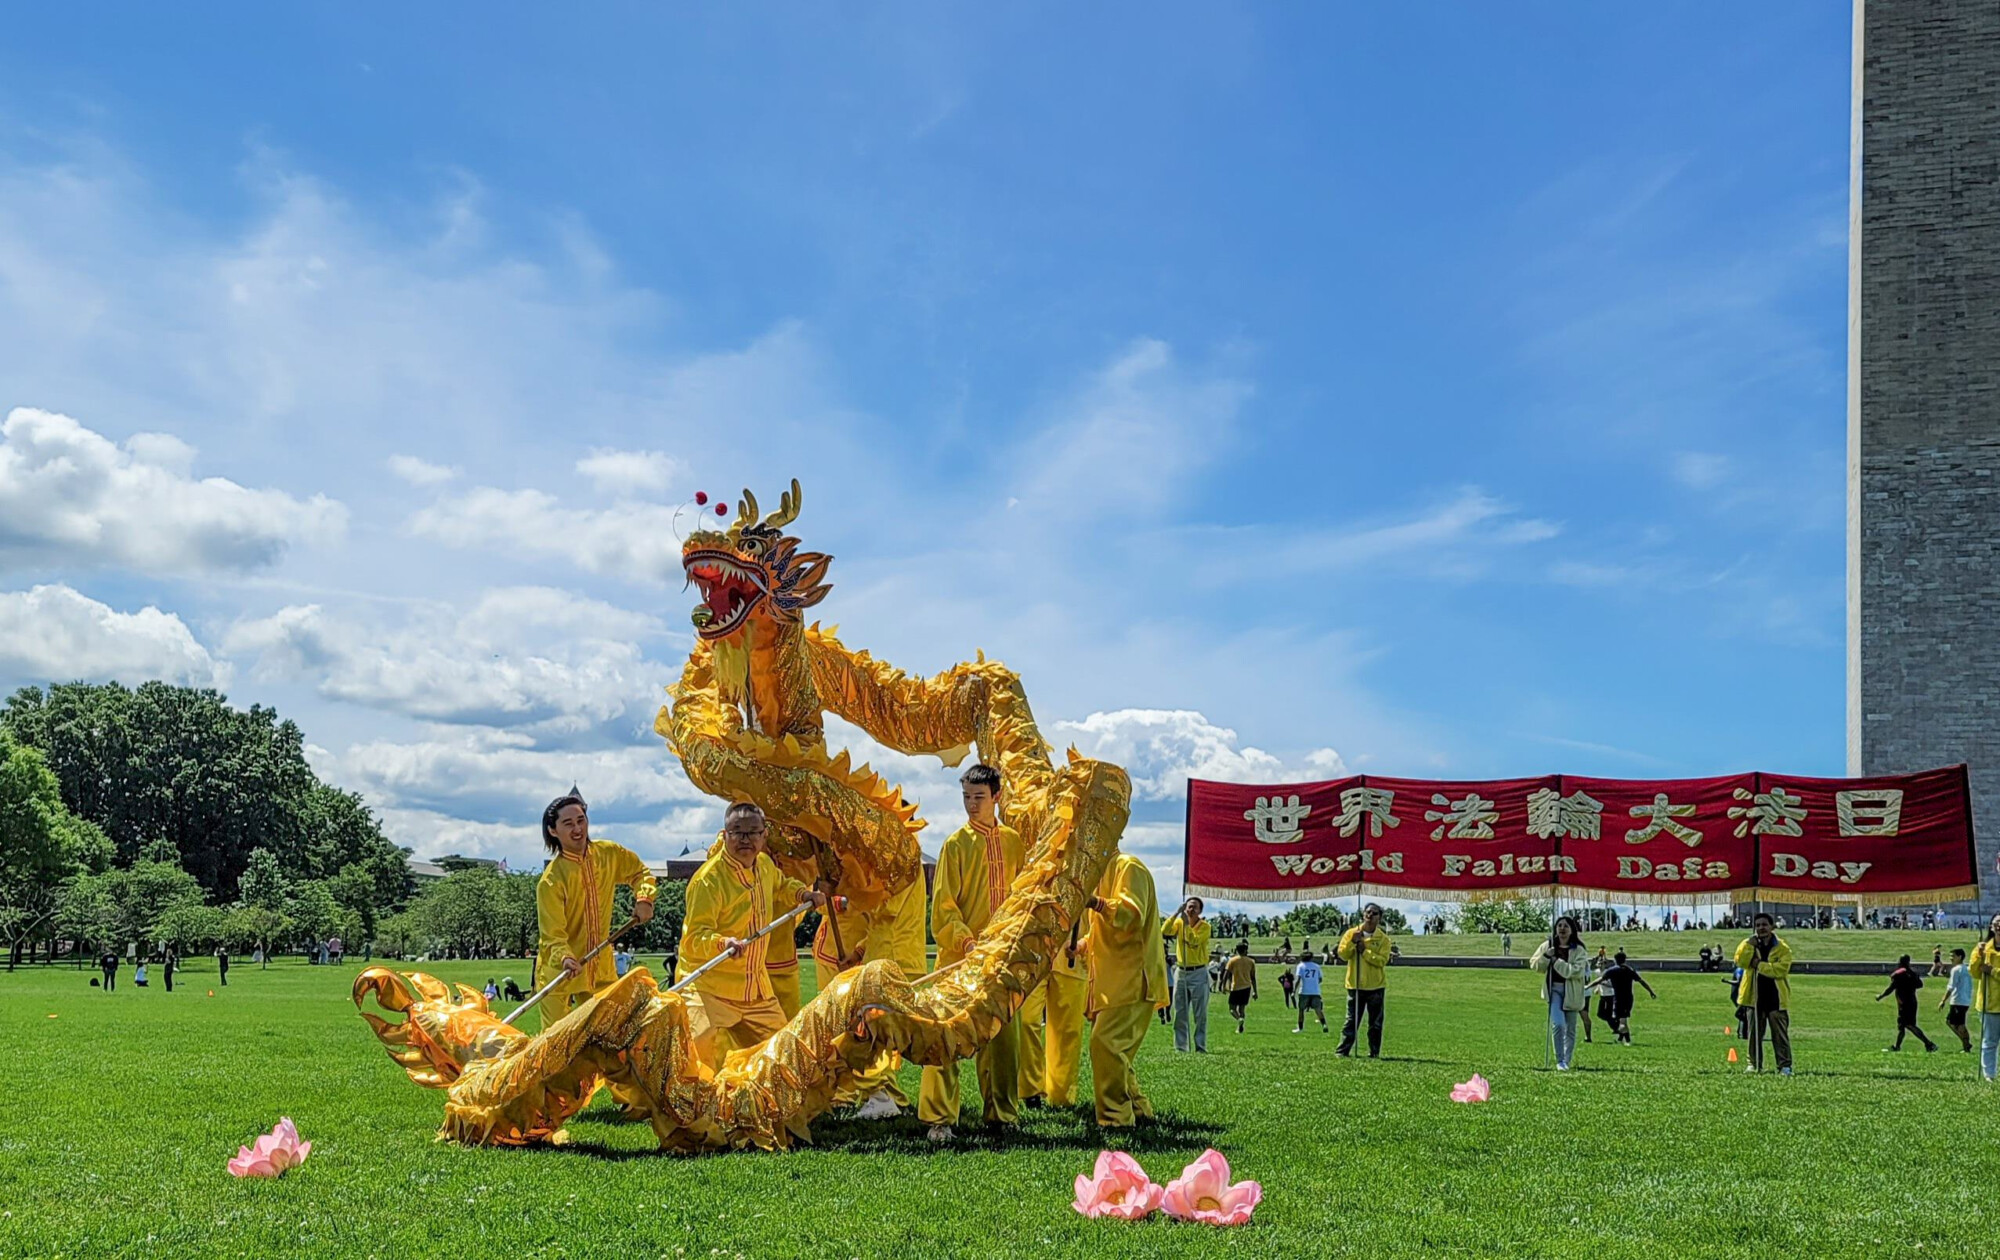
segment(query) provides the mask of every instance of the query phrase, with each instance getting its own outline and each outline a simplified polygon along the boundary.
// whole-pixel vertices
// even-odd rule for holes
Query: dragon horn
[[[747,486],[743,491],[738,507],[738,515],[727,532],[730,537],[735,537],[746,527],[756,524],[760,508],[754,494]]]
[[[783,528],[797,519],[802,505],[802,490],[799,482],[795,477],[791,482],[789,491],[782,494],[780,508],[765,519],[763,523],[766,527]]]

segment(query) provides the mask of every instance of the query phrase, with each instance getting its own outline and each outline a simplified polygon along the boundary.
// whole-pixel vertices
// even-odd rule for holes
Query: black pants
[[[1896,1039],[1894,1048],[1900,1049],[1907,1034],[1913,1035],[1929,1049],[1934,1050],[1936,1045],[1917,1025],[1917,1009],[1913,1004],[1907,1008],[1899,1007]]]
[[[1360,1018],[1365,1011],[1367,1017],[1370,1057],[1379,1056],[1382,1038],[1385,989],[1348,990],[1347,1014],[1337,1054],[1350,1054],[1356,1046]]]
[[[173,992],[174,968],[163,968],[163,976],[165,991],[169,992]]]
[[[115,989],[116,975],[116,969],[103,969],[103,986],[107,991]]]
[[[226,965],[221,967],[219,972],[221,985],[226,988],[227,982],[228,969]]]

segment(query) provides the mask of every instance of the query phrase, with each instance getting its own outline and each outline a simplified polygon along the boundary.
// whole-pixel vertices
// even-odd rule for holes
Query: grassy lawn
[[[1085,1221],[1070,1212],[1071,1179],[1091,1166],[1101,1139],[1082,1113],[1032,1111],[1020,1133],[931,1150],[913,1117],[881,1126],[823,1120],[814,1146],[790,1154],[656,1157],[649,1129],[613,1120],[607,1099],[571,1127],[578,1146],[560,1151],[469,1150],[432,1142],[441,1096],[410,1085],[355,1015],[346,995],[354,971],[284,963],[263,971],[239,964],[226,990],[198,963],[171,996],[157,988],[100,993],[67,966],[0,975],[0,1051],[13,1077],[0,1127],[0,1254],[43,1256],[706,1256],[1191,1255],[1213,1250],[1258,1256],[1443,1254],[1532,1256],[1849,1255],[1992,1256],[1990,1189],[2000,1176],[1994,1093],[1958,1049],[1883,1054],[1894,1016],[1867,978],[1804,977],[1795,985],[1797,1078],[1750,1077],[1726,1065],[1728,1005],[1714,976],[1658,975],[1659,1002],[1639,998],[1635,1046],[1583,1045],[1570,1075],[1542,1071],[1544,1037],[1533,978],[1526,973],[1411,969],[1393,973],[1385,1060],[1336,1060],[1333,1034],[1295,1033],[1273,982],[1240,1037],[1215,1003],[1209,1056],[1174,1055],[1168,1030],[1154,1027],[1141,1068],[1163,1122],[1121,1140],[1162,1183],[1209,1144],[1266,1189],[1256,1221],[1241,1230]],[[286,1113],[315,1145],[308,1164],[277,1182],[241,1182],[225,1174],[225,1159]],[[1492,1103],[1453,1105],[1447,1092],[1477,1069],[1494,1082]],[[477,984],[501,967],[437,963],[434,973]],[[1944,1043],[1932,982],[1923,1023]]]
[[[1982,934],[1969,931],[1873,930],[1786,930],[1779,934],[1792,945],[1800,960],[1869,960],[1891,965],[1904,952],[1927,967],[1933,947],[1944,947],[1947,963],[1953,947],[1973,948]],[[1602,944],[1614,953],[1623,948],[1636,961],[1669,958],[1694,962],[1702,945],[1726,947],[1731,953],[1749,934],[1746,930],[1674,932],[1585,932],[1592,954]],[[1487,933],[1427,935],[1397,934],[1394,940],[1403,954],[1421,956],[1500,957],[1501,936]],[[1512,938],[1512,955],[1525,961],[1542,937],[1518,932]],[[1252,937],[1254,952],[1265,956],[1276,949],[1280,937]],[[1337,942],[1337,935],[1311,937],[1315,950],[1324,950]],[[1291,939],[1295,949],[1302,948],[1303,938],[1295,933]],[[1234,942],[1217,939],[1217,949],[1233,947]]]

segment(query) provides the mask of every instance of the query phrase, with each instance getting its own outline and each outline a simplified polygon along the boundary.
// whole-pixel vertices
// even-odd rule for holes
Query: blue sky
[[[648,728],[688,643],[670,513],[694,491],[806,482],[802,536],[837,556],[827,613],[849,643],[921,671],[986,650],[1021,670],[1044,723],[1132,766],[1143,787],[1132,844],[1177,881],[1181,777],[1324,777],[1338,766],[1412,776],[1842,771],[1848,14],[1843,7],[1126,5],[595,7],[580,15],[524,6],[265,6],[32,8],[14,15],[0,61],[0,686],[72,676],[198,681],[299,718],[328,777],[366,793],[402,844],[530,858],[538,803],[579,778],[604,831],[669,856],[714,825]],[[939,825],[957,821],[949,774],[891,758]]]

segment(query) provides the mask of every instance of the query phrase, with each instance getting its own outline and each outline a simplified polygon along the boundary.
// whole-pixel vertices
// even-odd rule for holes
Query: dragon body
[[[997,915],[966,959],[912,983],[887,959],[846,971],[769,1041],[714,1062],[698,992],[665,992],[639,967],[535,1037],[514,1029],[492,1014],[478,993],[421,975],[371,967],[355,981],[357,1006],[371,996],[403,1021],[363,1015],[416,1083],[448,1090],[443,1137],[473,1143],[553,1142],[600,1085],[651,1121],[664,1148],[686,1150],[785,1146],[804,1137],[847,1078],[892,1053],[931,1066],[970,1056],[998,1033],[1044,976],[1117,848],[1129,814],[1130,780],[1119,766],[1070,754],[1064,766],[1053,764],[1016,674],[982,657],[921,679],[851,650],[803,615],[827,596],[828,555],[806,551],[784,531],[799,514],[797,481],[764,518],[747,489],[727,530],[698,530],[683,543],[683,566],[703,597],[693,616],[698,640],[655,725],[697,786],[718,798],[757,802],[771,823],[771,855],[798,878],[828,877],[863,911],[923,878],[916,808],[871,768],[825,745],[825,715],[832,712],[899,753],[936,755],[955,765],[973,748],[1005,776],[1005,818],[1028,842],[1028,862]]]

